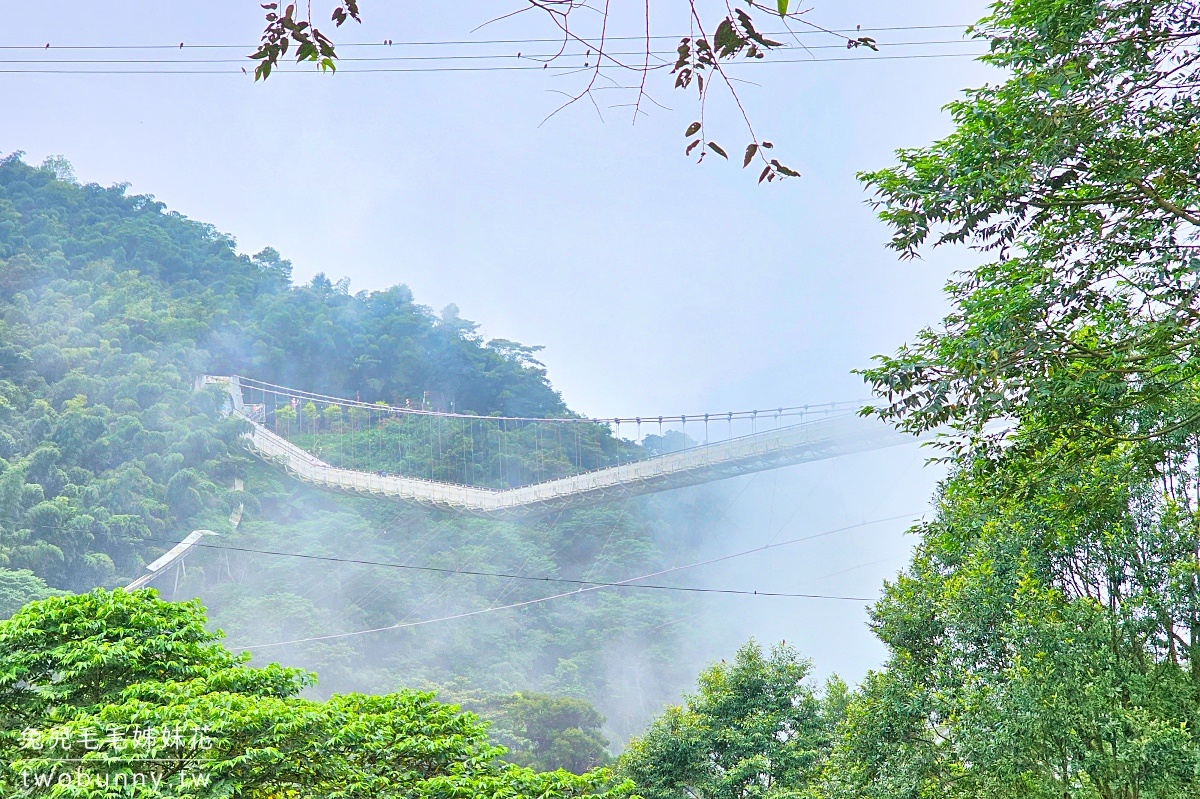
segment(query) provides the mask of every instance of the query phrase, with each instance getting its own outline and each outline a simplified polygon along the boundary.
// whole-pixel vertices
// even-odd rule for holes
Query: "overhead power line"
[[[588,42],[567,40],[563,51],[524,53],[523,46],[565,45],[562,38],[515,38],[511,39],[350,42],[338,45],[343,53],[360,48],[456,48],[456,52],[391,55],[343,55],[339,60],[341,73],[426,73],[550,71],[557,75],[588,69],[607,72],[637,70],[642,67],[614,63],[588,64],[593,53],[585,50]],[[0,59],[0,74],[242,75],[251,74],[256,62],[248,58],[114,58],[100,57],[60,58],[50,57],[62,51],[95,53],[141,51],[171,52],[183,56],[183,50],[237,50],[248,54],[255,45],[205,44],[58,45],[50,44],[0,45],[0,51],[36,52],[46,57]],[[809,53],[810,57],[746,60],[727,63],[726,67],[738,67],[754,63],[792,64],[854,61],[976,57],[984,52],[947,52],[887,54],[888,48],[947,47],[978,43],[968,39],[934,39],[890,42],[881,41],[876,45],[885,52],[862,49],[841,57],[811,57],[815,50],[845,49],[844,43],[804,45],[796,36],[830,36],[828,31],[806,30],[772,32],[766,35],[786,40],[780,51],[799,50]],[[675,62],[676,54],[673,49],[654,49],[653,42],[678,41],[679,36],[606,36],[605,41],[627,49],[604,51],[603,56],[609,59],[643,56],[647,50],[627,48],[630,42],[651,42],[649,56],[657,62],[648,69],[662,69]],[[845,29],[832,32],[836,35],[912,31],[964,30],[967,25],[925,25]],[[286,63],[275,66],[273,73],[319,74],[305,65]],[[421,66],[364,67],[359,64],[420,62]],[[462,52],[461,48],[504,47],[508,52]],[[229,65],[228,69],[204,69],[204,65]],[[516,59],[535,63],[496,63]],[[482,65],[458,65],[462,61],[486,63]]]
[[[394,61],[491,61],[519,59],[531,61],[543,61],[553,66],[554,61],[589,58],[582,53],[523,53],[519,55],[508,53],[487,53],[483,54],[427,55],[388,55],[354,56],[338,59],[338,64],[376,64]],[[249,59],[0,59],[0,64],[233,64],[253,66]],[[945,40],[926,42],[891,42],[886,47],[923,47],[932,44],[977,44],[966,40]],[[813,47],[789,47],[780,49],[793,50],[846,50],[839,44],[819,44]],[[674,58],[674,50],[660,50],[649,55]],[[605,53],[606,56],[644,55],[630,51],[626,53]],[[735,60],[732,65],[743,64]],[[870,54],[861,58],[873,58]],[[815,59],[802,59],[808,62]]]
[[[255,650],[287,645],[338,639],[432,624],[466,618],[543,603],[607,588],[630,587],[646,587],[661,590],[700,590],[689,587],[633,585],[638,581],[725,561],[764,551],[824,537],[875,524],[912,517],[919,514],[909,513],[864,522],[774,543],[689,564],[670,568],[616,582],[599,582],[587,584],[575,590],[500,606],[496,606],[439,617],[373,628],[314,636],[242,647],[248,650]],[[854,601],[874,601],[874,598],[811,594],[791,594],[756,592],[741,592],[755,595]],[[737,593],[711,589],[707,591],[721,593]]]
[[[613,582],[517,574],[513,573],[456,569],[444,567],[420,566],[399,563],[281,551],[219,544],[194,544],[194,549],[209,549],[294,558],[307,560],[465,576],[500,578],[542,583],[551,583],[606,587],[616,587],[673,591],[780,597],[835,599],[862,601],[871,601],[866,597],[833,596],[801,593],[793,593],[753,590],[709,588],[705,587],[660,585],[622,582]],[[182,542],[156,539],[147,539],[173,546]]]
[[[518,58],[530,60],[562,60],[590,57],[582,51],[533,53],[488,53],[437,55],[365,56],[339,57],[338,62],[342,64],[408,61],[507,60]],[[93,58],[9,58],[0,60],[0,64],[228,64],[251,65],[251,60],[246,58]],[[971,40],[957,39],[953,40],[938,40],[891,42],[879,45],[886,48],[918,46],[951,45],[978,45]],[[845,45],[831,45],[789,46],[781,48],[777,51],[794,50],[846,50]],[[642,56],[647,51],[627,51],[605,52],[606,57]],[[649,51],[651,56],[674,59],[677,54],[674,50]]]
[[[194,69],[58,69],[20,68],[0,68],[0,74],[51,74],[128,75],[214,75],[235,76],[250,71],[243,69],[200,70]],[[578,71],[583,69],[577,65],[544,64],[539,66],[527,65],[473,67],[405,67],[391,68],[339,69],[338,74],[411,73],[452,73],[544,70],[548,69]],[[790,59],[760,60],[741,62],[726,66],[738,67],[753,64],[768,66],[774,64],[804,64],[855,61],[865,62],[870,61],[980,57],[984,52],[972,53],[955,53],[855,56],[836,58]],[[293,74],[316,75],[323,74],[316,70],[293,68],[275,68],[271,74]],[[587,68],[610,72],[616,70],[629,71],[629,68],[606,65]],[[253,67],[252,62],[247,62],[247,67]],[[658,69],[651,65],[650,70]]]
[[[258,43],[236,44],[194,44],[185,42],[164,44],[59,45],[52,43],[0,45],[0,50],[133,50],[230,49],[252,51],[258,47]],[[365,47],[445,46],[450,45],[475,46],[505,44],[557,44],[563,41],[562,37],[549,38],[534,38],[467,40],[434,40],[371,42],[344,42],[336,45],[339,49]],[[903,31],[965,29],[970,26],[966,23],[911,26],[864,27],[832,30],[834,34],[854,34]],[[662,41],[678,41],[684,34],[674,35],[632,36],[606,36],[605,41]],[[794,36],[829,36],[827,32],[814,30],[768,32],[763,35],[784,38]]]

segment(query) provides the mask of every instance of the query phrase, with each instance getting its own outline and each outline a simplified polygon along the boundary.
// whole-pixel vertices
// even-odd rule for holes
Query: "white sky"
[[[294,262],[298,281],[319,272],[352,278],[352,291],[407,283],[421,302],[437,309],[452,301],[489,336],[542,345],[551,378],[573,408],[594,416],[677,414],[862,398],[866,391],[849,371],[896,347],[943,314],[942,282],[971,256],[963,251],[939,253],[912,265],[883,248],[889,232],[873,216],[854,171],[889,165],[894,148],[924,145],[951,129],[941,106],[995,74],[965,57],[752,65],[737,73],[756,82],[740,90],[756,128],[803,178],[759,187],[737,157],[747,140],[727,102],[717,97],[708,111],[714,131],[739,164],[712,159],[699,166],[683,156],[683,129],[697,114],[693,97],[672,89],[665,71],[650,77],[651,95],[664,106],[632,127],[627,108],[597,112],[584,102],[540,123],[582,79],[535,71],[351,74],[349,61],[337,75],[280,74],[258,85],[238,73],[229,75],[51,75],[1,71],[0,153],[23,149],[30,164],[62,153],[83,181],[120,182],[235,236],[245,253],[273,245]],[[188,58],[237,58],[251,49],[262,27],[254,0],[74,2],[5,4],[0,45],[52,45],[52,52],[0,49],[1,70],[20,70],[25,58],[161,58],[155,51],[55,51],[65,44],[247,44],[243,50],[185,50]],[[522,0],[434,3],[362,1],[364,20],[336,38],[355,42],[529,38],[553,35],[546,20],[528,15],[471,32],[477,24],[520,5]],[[924,507],[933,478],[914,451],[843,463],[835,490],[819,490],[783,538],[820,525]],[[809,16],[829,28],[965,24],[983,15],[983,2],[853,2],[817,2]],[[804,560],[803,572],[813,577],[881,557],[885,562],[820,588],[869,591],[904,562],[908,545],[900,523],[823,554],[824,572]],[[882,654],[863,627],[840,617],[831,635],[850,639],[846,653],[813,653],[853,678]],[[655,0],[654,31],[678,35],[686,26],[683,0]],[[789,617],[799,639],[830,647],[822,608]],[[882,44],[957,39],[952,29],[871,32]],[[979,51],[980,45],[895,45],[894,54]],[[614,2],[616,33],[636,32],[632,0]],[[743,630],[777,637],[788,633],[775,619],[756,626],[751,614]],[[343,49],[342,55],[417,55],[416,49]],[[809,53],[819,59],[859,55],[837,47]],[[781,473],[803,483],[817,466]],[[601,102],[627,102],[630,96],[609,91]],[[772,484],[764,475],[749,496]],[[464,46],[439,52],[480,52]]]

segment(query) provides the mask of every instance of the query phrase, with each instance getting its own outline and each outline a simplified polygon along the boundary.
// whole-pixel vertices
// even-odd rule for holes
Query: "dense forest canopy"
[[[566,410],[527,348],[508,341],[486,343],[452,306],[438,316],[415,303],[406,287],[352,295],[320,274],[302,288],[290,285],[290,265],[269,249],[252,258],[237,254],[232,239],[173,212],[146,196],[127,196],[123,187],[80,186],[59,178],[53,168],[33,168],[11,155],[0,164],[0,300],[3,304],[0,456],[10,462],[0,481],[4,499],[0,553],[12,567],[29,568],[60,586],[81,589],[135,574],[148,549],[141,545],[148,537],[175,533],[210,500],[233,506],[242,500],[230,493],[238,469],[234,425],[213,420],[214,399],[193,393],[192,381],[199,373],[248,374],[330,393],[397,402],[434,393],[478,412],[547,416]]]
[[[990,43],[988,62],[1005,70],[1003,81],[971,90],[949,107],[955,130],[931,146],[901,151],[896,166],[864,175],[901,255],[915,256],[933,244],[971,244],[983,255],[981,265],[956,275],[947,287],[951,313],[865,374],[887,402],[884,415],[913,430],[949,429],[945,453],[953,467],[910,567],[890,585],[874,611],[875,630],[890,649],[886,668],[866,679],[830,761],[830,793],[836,797],[1070,797],[1074,799],[1172,799],[1200,793],[1200,396],[1197,392],[1200,245],[1200,8],[1177,0],[1001,0],[975,30]]]
[[[313,678],[308,672],[273,665],[252,669],[205,627],[204,613],[195,602],[167,603],[148,591],[130,593],[117,589],[33,603],[0,625],[0,792],[5,796],[33,796],[77,799],[132,795],[148,799],[242,796],[257,799],[288,796],[373,797],[587,797],[615,799],[630,792],[603,769],[579,777],[564,771],[541,773],[499,760],[503,750],[489,742],[485,726],[473,715],[435,701],[433,695],[409,690],[380,695],[348,694],[317,702],[297,695]]]
[[[459,409],[529,416],[550,416],[564,412],[562,400],[552,389],[530,348],[501,338],[486,343],[453,304],[438,314],[416,303],[406,286],[349,295],[347,279],[334,283],[320,273],[306,286],[291,285],[291,264],[269,247],[251,258],[237,253],[233,238],[169,210],[149,196],[128,196],[124,186],[102,187],[60,180],[54,166],[38,169],[25,165],[16,153],[0,162],[0,254],[7,262],[0,278],[0,297],[9,302],[16,294],[70,278],[85,264],[111,259],[114,274],[132,273],[158,282],[165,296],[149,309],[117,304],[96,322],[128,326],[113,329],[130,351],[176,341],[187,342],[202,350],[203,362],[188,365],[217,374],[243,374],[312,391],[403,404],[404,398],[420,399],[426,390],[455,400]]]

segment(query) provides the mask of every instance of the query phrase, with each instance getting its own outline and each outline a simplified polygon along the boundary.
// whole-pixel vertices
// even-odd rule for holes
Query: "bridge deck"
[[[802,463],[903,444],[914,440],[875,420],[846,414],[779,428],[518,488],[498,490],[399,476],[387,476],[337,467],[325,462],[250,419],[245,414],[237,378],[203,377],[200,384],[227,384],[231,399],[230,412],[253,425],[245,440],[266,461],[277,463],[301,480],[318,487],[379,496],[447,510],[485,516],[515,516],[594,504],[607,500],[647,494]]]

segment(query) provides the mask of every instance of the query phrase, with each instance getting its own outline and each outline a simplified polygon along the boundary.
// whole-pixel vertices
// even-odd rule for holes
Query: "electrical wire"
[[[519,573],[492,572],[403,564],[390,562],[260,549],[230,545],[208,544],[195,544],[194,548],[199,548],[294,558],[342,564],[348,564],[465,576],[488,577],[544,583],[554,583],[606,587],[617,587],[683,591],[687,592],[792,597],[868,600],[862,597],[835,597],[796,593],[786,593],[752,590],[720,589],[686,586],[674,586],[602,581],[525,575]],[[156,539],[145,539],[165,544],[177,544],[181,542]],[[769,544],[752,551],[757,551],[783,544]],[[851,528],[839,528],[840,531]]]
[[[543,59],[560,60],[589,57],[580,52],[511,53],[504,53],[338,57],[338,64],[409,61],[506,60],[517,58],[536,61]],[[70,59],[48,58],[0,58],[0,64],[228,64],[251,65],[247,58],[76,58]],[[898,47],[978,44],[969,39],[948,40],[906,41],[881,43],[879,47],[888,48]],[[776,48],[775,53],[790,50],[820,50],[827,49],[846,50],[843,44],[829,45],[792,45]],[[649,51],[650,56],[674,59],[678,54],[673,50]],[[620,51],[605,54],[615,56],[645,55],[647,51]],[[729,64],[742,63],[734,61]]]
[[[68,74],[91,75],[240,75],[247,72],[244,68],[223,70],[177,69],[66,69],[0,68],[0,74],[27,74],[64,75]],[[949,58],[977,58],[986,52],[972,53],[946,53],[856,56],[828,58],[792,59],[758,59],[726,64],[726,68],[753,65],[803,64],[858,61],[882,61]],[[492,72],[537,70],[546,71],[550,69],[576,71],[581,67],[544,64],[540,66],[530,65],[495,66],[363,68],[343,68],[338,70],[339,74],[409,73]],[[296,74],[313,75],[324,74],[319,71],[290,67],[276,67],[271,74]],[[630,68],[613,65],[599,65],[587,69],[598,69],[606,72],[615,70],[628,71]],[[662,68],[651,66],[650,70]]]
[[[482,615],[493,612],[524,607],[607,588],[634,587],[713,593],[734,593],[755,596],[771,596],[868,602],[875,598],[817,594],[796,594],[776,592],[741,591],[680,586],[631,585],[636,582],[670,573],[722,562],[771,549],[807,541],[875,524],[911,517],[919,514],[911,513],[863,522],[746,550],[690,564],[670,568],[616,582],[592,583],[575,590],[519,602],[423,620],[354,631],[314,636],[242,647],[248,651],[287,645],[339,639],[385,631],[409,628]]]
[[[176,44],[128,45],[59,45],[39,44],[17,45],[0,45],[0,50],[136,50],[225,49],[252,50],[259,44],[190,44],[183,42]],[[552,38],[498,39],[482,40],[440,40],[369,42],[346,42],[337,44],[337,48],[426,46],[516,44],[557,44],[563,41],[562,37]],[[910,26],[863,27],[832,30],[834,34],[855,34],[880,32],[959,29],[966,30],[970,24],[940,24],[936,25]],[[640,36],[605,36],[606,41],[679,40],[682,35],[655,35],[648,37]],[[768,32],[762,35],[784,37],[800,35],[807,36],[830,35],[824,31],[805,30]]]

